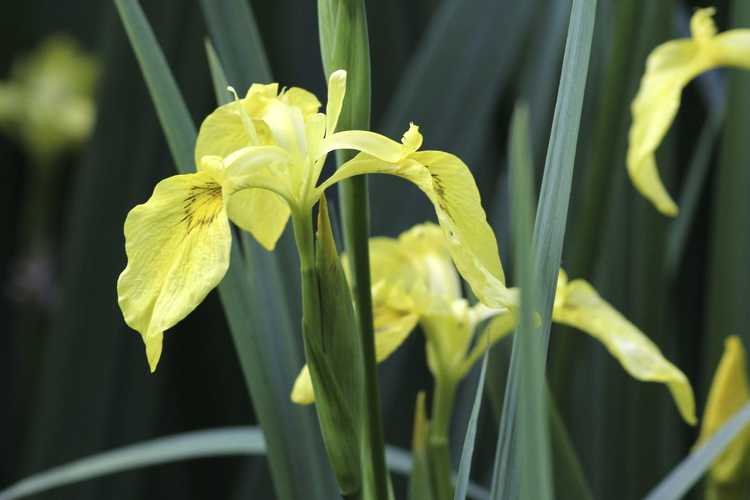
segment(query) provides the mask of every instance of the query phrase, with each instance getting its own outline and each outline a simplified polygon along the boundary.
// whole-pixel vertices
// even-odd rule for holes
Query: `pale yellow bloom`
[[[750,389],[747,376],[746,354],[741,341],[736,335],[726,338],[724,351],[713,379],[704,413],[700,436],[696,444],[698,446],[705,442],[716,432],[737,412],[750,401]],[[710,474],[712,479],[719,483],[727,483],[738,479],[741,475],[746,474],[747,460],[750,450],[750,428],[746,428],[716,460],[712,466]]]
[[[750,29],[735,29],[718,34],[712,19],[716,9],[706,8],[697,10],[691,20],[692,38],[669,41],[657,47],[649,56],[639,90],[632,104],[632,123],[629,135],[629,147],[627,155],[627,166],[630,177],[637,189],[665,215],[674,216],[678,213],[678,207],[667,191],[659,175],[655,159],[655,152],[669,129],[679,108],[682,90],[693,79],[702,73],[715,68],[725,66],[750,69]]]
[[[459,277],[451,263],[445,238],[437,226],[423,223],[402,234],[397,240],[386,238],[373,238],[370,245],[374,302],[376,351],[380,362],[403,342],[419,322],[425,334],[429,368],[435,374],[457,380],[464,376],[489,347],[511,333],[516,325],[516,316],[507,309],[493,309],[480,304],[472,306],[461,295]],[[576,327],[601,342],[631,376],[639,380],[664,383],[668,387],[683,418],[692,425],[696,420],[692,389],[685,375],[665,358],[654,343],[603,299],[588,283],[582,280],[568,281],[565,271],[560,271],[553,313],[553,321]],[[292,393],[292,401],[302,404],[311,403],[314,399],[311,381],[304,370],[297,378]],[[479,324],[488,319],[488,325],[477,335]],[[398,335],[380,336],[395,329]],[[389,346],[380,352],[383,344]]]
[[[152,371],[160,357],[163,332],[188,315],[220,281],[226,272],[231,238],[228,220],[251,233],[264,248],[272,250],[291,216],[308,217],[327,187],[343,179],[362,174],[379,173],[395,175],[415,183],[433,202],[452,259],[479,298],[499,308],[516,300],[513,293],[506,289],[495,237],[486,220],[476,184],[467,166],[457,157],[441,151],[418,151],[423,141],[417,126],[412,124],[399,142],[369,131],[335,131],[346,88],[346,72],[336,70],[329,79],[326,113],[319,113],[320,103],[314,95],[298,87],[280,91],[277,84],[251,86],[246,96],[218,108],[205,119],[200,128],[195,150],[196,174],[174,176],[160,183],[150,200],[132,210],[125,224],[128,265],[118,281],[119,302],[127,323],[143,335]],[[361,151],[323,182],[319,182],[327,154],[338,149]],[[389,320],[383,339],[392,338],[393,348],[399,343],[403,327],[394,327]],[[399,324],[407,325],[408,316]]]
[[[78,145],[90,135],[95,116],[93,92],[98,72],[97,63],[92,57],[84,53],[73,39],[62,36],[56,36],[48,39],[32,52],[14,62],[10,79],[0,83],[0,125],[19,139],[41,167],[46,167],[64,151]]]

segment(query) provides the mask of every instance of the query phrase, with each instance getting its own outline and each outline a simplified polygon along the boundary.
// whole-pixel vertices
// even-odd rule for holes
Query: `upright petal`
[[[575,280],[568,283],[564,273],[561,269],[553,314],[553,321],[576,327],[600,341],[630,375],[639,380],[663,383],[667,385],[684,420],[691,424],[696,423],[694,395],[690,384],[686,376],[663,356],[658,347],[644,334],[609,304],[601,298],[594,288],[583,280]]]
[[[517,293],[506,288],[495,235],[487,222],[476,183],[467,166],[456,156],[441,151],[424,151],[411,154],[400,162],[388,162],[366,154],[360,154],[342,166],[319,187],[321,191],[339,181],[356,175],[380,173],[394,175],[413,182],[425,193],[433,204],[441,227],[447,239],[447,248],[460,274],[469,284],[480,301],[491,307],[514,306],[517,302]]]
[[[750,401],[750,389],[747,376],[746,354],[741,341],[736,335],[726,338],[724,351],[713,379],[704,413],[700,436],[696,444],[700,445],[709,439],[715,433],[737,412]],[[750,428],[744,430],[716,460],[711,469],[711,478],[721,483],[730,482],[744,471],[743,466],[745,459],[750,451]]]
[[[229,266],[231,236],[221,187],[207,171],[199,173],[173,176],[160,182],[147,202],[132,209],[128,215],[124,227],[128,265],[119,277],[117,286],[119,303],[126,323],[141,334],[144,341],[151,370],[155,370],[161,351],[163,333],[188,315],[222,279]]]
[[[330,135],[335,131],[343,104],[346,90],[347,74],[345,70],[337,70],[330,75],[328,83],[328,99],[326,107],[326,135]]]

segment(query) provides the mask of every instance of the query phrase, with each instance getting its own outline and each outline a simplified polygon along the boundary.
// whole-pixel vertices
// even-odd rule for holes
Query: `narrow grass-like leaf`
[[[271,301],[262,290],[267,284],[265,270],[275,268],[266,263],[253,261],[256,265],[246,266],[237,239],[233,239],[230,268],[219,287],[219,291],[250,395],[269,444],[268,455],[275,487],[279,498],[290,499],[303,497],[330,498],[330,487],[319,467],[326,467],[314,450],[318,437],[314,424],[304,409],[291,406],[287,392],[296,371],[303,363],[287,335],[279,336],[286,340],[280,343],[272,333],[292,331],[287,314],[277,314],[284,310],[283,299],[276,294]],[[181,171],[190,171],[195,137],[195,129],[167,66],[161,51],[136,0],[115,0],[136,54],[149,54],[139,59],[161,121],[170,142],[184,149],[172,152]],[[187,163],[179,163],[183,158],[191,158]],[[181,124],[186,118],[189,125]],[[310,474],[311,469],[319,472]]]
[[[368,180],[364,175],[343,181],[339,186],[339,196],[345,245],[351,266],[351,283],[361,341],[361,358],[364,370],[364,409],[362,413],[364,485],[365,496],[371,490],[376,499],[388,497],[389,483],[385,466],[383,431],[375,351],[369,257],[370,218]],[[371,79],[369,39],[364,0],[318,0],[318,20],[323,68],[327,77],[336,70],[343,69],[347,71],[346,93],[336,129],[343,130],[353,129],[366,130],[370,129]],[[337,151],[336,162],[340,165],[353,156],[353,151]]]
[[[484,389],[489,351],[486,351],[483,359],[479,379],[476,387],[474,400],[467,428],[460,460],[459,467],[455,487],[454,500],[465,500],[467,496],[472,462],[474,452],[480,408],[484,393]]]
[[[228,81],[234,86],[248,86],[251,82],[267,83],[272,79],[270,68],[259,32],[249,2],[245,0],[201,0],[200,4],[207,22],[211,36],[222,59]]]
[[[557,276],[560,265],[580,121],[587,75],[596,8],[596,0],[574,0],[572,8],[558,94],[534,229],[533,245],[533,269],[539,278],[540,288],[539,310],[541,317],[541,335],[539,340],[541,347],[541,371],[545,362]],[[526,369],[519,364],[520,357],[514,348],[508,379],[493,476],[493,498],[518,498],[520,487],[517,481],[522,465],[516,461],[516,429],[519,408],[518,397],[520,371]],[[537,451],[543,453],[546,435],[539,444]],[[543,485],[540,494],[552,494]],[[524,398],[534,396],[525,393],[520,396]],[[540,463],[540,467],[549,467],[548,463]]]
[[[259,427],[241,426],[195,431],[154,439],[114,449],[87,457],[44,471],[21,480],[0,492],[0,500],[14,500],[82,481],[94,480],[103,476],[140,468],[186,460],[216,457],[258,455],[266,455],[267,447],[263,432]],[[394,446],[386,446],[386,458],[389,469],[398,474],[407,475],[411,472],[413,465],[412,455],[407,451]],[[469,496],[478,500],[484,500],[488,498],[487,490],[469,482],[468,489]]]
[[[520,423],[518,427],[519,437],[514,459],[520,464],[520,498],[553,499],[553,493],[547,412],[545,405],[545,347],[540,340],[534,324],[534,315],[540,302],[537,269],[532,268],[532,256],[534,252],[531,240],[534,196],[533,191],[533,163],[531,151],[528,110],[523,106],[518,106],[514,114],[511,127],[510,154],[511,158],[512,220],[514,251],[514,267],[518,275],[521,288],[521,304],[519,325],[514,336],[514,352],[518,352],[520,381],[519,388],[521,396],[516,417]]]
[[[710,467],[715,459],[726,449],[736,436],[745,429],[750,422],[750,404],[747,404],[721,427],[706,443],[688,456],[656,487],[643,500],[676,500],[682,498],[690,489],[705,473]]]
[[[193,170],[193,152],[196,136],[195,127],[162,51],[159,47],[155,36],[142,10],[135,0],[114,0],[139,63],[143,70],[144,78],[155,103],[158,116],[163,128],[170,150],[178,169],[184,173]]]
[[[0,500],[11,500],[28,496],[62,486],[128,470],[189,459],[235,455],[264,454],[266,447],[262,431],[258,428],[249,428],[243,427],[191,432],[173,436],[160,438],[119,448],[74,461],[31,476],[18,482],[0,493]]]

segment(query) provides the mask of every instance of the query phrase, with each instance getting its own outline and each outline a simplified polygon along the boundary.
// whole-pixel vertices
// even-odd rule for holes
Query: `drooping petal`
[[[694,395],[690,384],[685,374],[667,360],[656,345],[644,334],[609,304],[603,300],[592,286],[583,280],[568,282],[565,274],[561,269],[553,312],[553,321],[578,328],[601,342],[631,376],[639,380],[663,383],[667,385],[684,420],[691,424],[696,423]]]
[[[290,215],[289,206],[285,200],[276,194],[262,189],[247,189],[238,192],[229,197],[227,211],[230,219],[241,228],[251,233],[258,243],[268,251],[272,251],[285,228]]]
[[[700,436],[696,444],[698,446],[705,442],[716,432],[737,412],[750,401],[750,389],[747,376],[746,354],[741,341],[736,335],[726,338],[723,355],[716,370],[710,390],[703,418]],[[744,472],[743,464],[750,451],[750,427],[739,435],[716,460],[711,469],[712,479],[721,483],[729,482],[737,478],[739,474]]]
[[[173,176],[160,182],[147,202],[132,209],[128,215],[124,227],[128,265],[119,277],[117,287],[119,304],[127,324],[141,334],[146,346],[148,361],[152,372],[156,368],[161,352],[163,333],[188,315],[223,278],[229,266],[231,237],[222,188],[208,172]]]
[[[365,154],[360,154],[342,166],[318,188],[321,192],[338,181],[357,175],[378,173],[394,175],[411,181],[425,193],[433,204],[441,227],[447,239],[447,248],[460,274],[469,284],[480,301],[491,307],[514,306],[517,302],[517,293],[506,288],[495,235],[487,222],[476,183],[467,166],[456,156],[441,151],[422,151],[411,154],[400,162],[387,162]]]
[[[664,214],[672,216],[677,215],[678,208],[664,186],[658,173],[654,154],[670,127],[679,107],[682,91],[685,85],[696,76],[710,67],[711,60],[706,51],[701,50],[701,45],[691,40],[676,40],[664,44],[655,49],[648,58],[646,70],[631,108],[633,119],[629,135],[629,147],[627,157],[628,172],[636,188]]]
[[[670,41],[659,46],[648,57],[645,73],[632,106],[633,119],[629,135],[629,147],[627,155],[628,172],[636,188],[665,215],[675,216],[679,209],[666,189],[659,175],[654,155],[659,145],[668,131],[679,108],[682,90],[691,80],[706,71],[721,66],[750,67],[750,30],[733,30],[717,35],[712,19],[714,8],[697,9],[691,21],[692,38]]]

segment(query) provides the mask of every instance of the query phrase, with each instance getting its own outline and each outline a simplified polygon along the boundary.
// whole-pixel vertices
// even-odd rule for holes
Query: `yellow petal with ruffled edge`
[[[127,324],[142,335],[151,372],[155,370],[161,354],[163,333],[188,315],[222,279],[229,266],[231,235],[222,188],[210,171],[203,171],[198,173],[173,176],[160,182],[147,202],[132,209],[128,215],[124,227],[128,265],[118,278],[117,288],[119,304]]]
[[[666,189],[659,175],[655,159],[655,152],[669,129],[679,108],[682,90],[694,78],[706,71],[721,66],[750,67],[750,30],[733,30],[717,35],[712,19],[714,8],[698,9],[691,19],[692,38],[670,41],[657,47],[648,57],[645,73],[631,108],[633,119],[629,135],[629,147],[627,155],[627,166],[630,177],[636,188],[665,215],[675,216],[679,209]]]
[[[737,412],[750,401],[750,389],[747,376],[746,355],[741,341],[736,335],[726,338],[724,351],[713,379],[704,413],[700,436],[695,446],[699,446],[709,439],[716,432]],[[711,469],[711,478],[721,483],[731,482],[746,470],[743,466],[750,451],[750,428],[746,428],[716,460]]]
[[[582,280],[567,281],[565,273],[561,269],[559,277],[553,313],[553,321],[575,327],[590,335],[602,343],[630,375],[638,380],[663,383],[667,385],[684,420],[692,425],[696,422],[694,397],[692,388],[685,374],[666,359],[656,345],[644,334],[602,298],[590,284]]]
[[[319,193],[339,181],[353,176],[365,174],[388,174],[401,177],[412,182],[426,194],[434,206],[440,226],[447,239],[448,251],[461,276],[467,281],[480,301],[491,307],[515,306],[517,302],[517,292],[506,288],[495,235],[487,222],[476,183],[468,167],[456,156],[440,151],[422,151],[409,154],[396,163],[362,153],[343,165],[319,187]],[[405,134],[403,147],[406,151],[422,141],[415,127]]]

